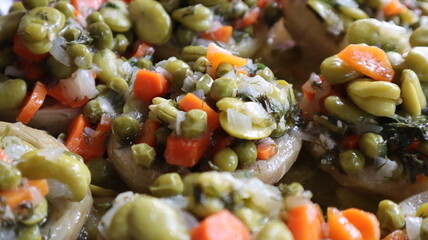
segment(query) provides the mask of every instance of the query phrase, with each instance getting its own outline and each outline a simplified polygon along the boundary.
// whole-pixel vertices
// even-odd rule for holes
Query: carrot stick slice
[[[343,216],[347,218],[351,224],[353,224],[361,233],[364,240],[376,240],[380,239],[380,231],[379,222],[374,214],[358,209],[354,208],[350,208],[343,211],[342,212]]]
[[[17,117],[16,120],[25,124],[26,124],[31,120],[42,105],[45,99],[48,90],[46,86],[42,83],[38,81],[35,86],[31,94],[27,99],[25,103]]]
[[[331,240],[363,240],[362,234],[361,233],[337,208],[335,208],[331,207],[327,209],[328,225],[330,229],[330,236]]]

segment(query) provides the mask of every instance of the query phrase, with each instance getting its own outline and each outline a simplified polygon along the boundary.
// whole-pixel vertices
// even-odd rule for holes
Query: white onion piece
[[[199,90],[197,90],[193,92],[192,93],[199,98],[203,100],[205,100],[205,98],[206,98],[203,90],[201,89]]]
[[[75,72],[69,78],[60,80],[59,85],[62,88],[65,98],[71,101],[81,100],[86,97],[90,99],[94,97],[98,94],[98,90],[96,89],[95,80],[91,70],[86,70],[80,69]]]
[[[162,67],[161,66],[157,66],[155,69],[155,71],[159,73],[165,77],[165,78],[170,80],[171,78],[172,80],[172,74],[171,74]]]
[[[285,205],[289,210],[302,206],[306,205],[311,204],[311,201],[301,196],[291,196],[286,198],[285,199]]]
[[[427,202],[428,202],[428,193],[427,191],[412,196],[406,199],[399,204],[400,208],[405,216],[415,216],[417,209],[423,204]]]
[[[57,36],[52,42],[52,47],[50,51],[49,51],[52,56],[59,62],[66,66],[70,66],[70,58],[68,54],[65,49],[67,44],[65,39],[63,37]]]
[[[63,197],[67,199],[69,199],[73,196],[71,191],[67,185],[56,180],[52,179],[48,179],[49,191],[47,197],[52,199],[53,198],[59,198]]]
[[[4,74],[7,76],[22,78],[25,76],[25,72],[21,69],[19,69],[16,67],[12,65],[10,65],[6,67],[5,70]]]
[[[252,123],[251,118],[233,109],[229,108],[227,110],[227,120],[228,122],[231,126],[231,128],[241,129],[245,130],[246,129],[251,129],[252,127]]]
[[[176,119],[174,124],[173,125],[173,129],[175,129],[176,133],[179,135],[181,135],[181,123],[185,120],[186,114],[184,111],[178,111]]]
[[[0,146],[8,157],[13,161],[20,160],[21,156],[30,151],[33,150],[32,146],[26,144],[22,144],[22,140],[19,138],[15,136],[6,136],[2,138],[0,142]]]
[[[48,148],[40,150],[37,153],[37,155],[43,157],[47,160],[51,161],[55,161],[63,154],[64,150],[65,149],[57,148]]]
[[[406,222],[406,230],[409,240],[420,240],[420,230],[422,222],[423,219],[419,217],[407,217],[405,218]]]

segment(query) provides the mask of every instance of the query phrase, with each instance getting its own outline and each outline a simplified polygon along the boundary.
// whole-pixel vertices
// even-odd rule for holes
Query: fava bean
[[[37,7],[44,7],[48,6],[49,2],[49,0],[22,0],[22,2],[24,6],[27,10],[30,10]]]
[[[104,22],[104,19],[100,12],[96,11],[93,12],[87,17],[86,21],[88,25],[88,26],[94,23],[100,22]]]
[[[150,107],[151,112],[155,118],[162,122],[169,124],[173,123],[177,117],[178,111],[178,110],[175,104],[163,98],[157,97],[152,100],[153,103]]]
[[[109,26],[104,22],[97,22],[90,25],[89,24],[88,31],[89,31],[92,38],[93,38],[93,42],[96,48],[101,50],[104,49],[112,49],[114,43],[113,34]]]
[[[416,211],[416,216],[419,217],[427,218],[428,216],[428,202],[425,203],[418,207],[418,209]]]
[[[205,57],[207,53],[207,48],[202,46],[187,46],[183,48],[181,58],[182,60],[187,62],[191,61],[195,61],[200,58],[203,57]]]
[[[21,171],[22,175],[30,179],[52,178],[66,185],[69,189],[71,193],[70,200],[75,201],[81,201],[87,194],[89,187],[91,177],[90,172],[84,163],[72,157],[65,154],[58,156],[52,155],[52,149],[47,149],[45,150],[34,150],[26,153],[21,157],[21,161],[17,163],[17,168]]]
[[[32,225],[27,227],[24,227],[19,233],[17,240],[38,240],[42,238],[39,227],[37,224]]]
[[[222,62],[224,63],[220,63],[216,72],[216,77],[219,78],[223,76],[228,73],[234,69],[234,66],[231,64],[227,62]]]
[[[349,174],[356,174],[362,171],[365,165],[365,158],[364,156],[360,151],[356,150],[348,150],[341,153],[340,153],[339,157],[340,165],[345,172]]]
[[[338,57],[335,54],[334,56],[327,58],[322,62],[320,67],[321,73],[324,79],[332,84],[339,84],[343,83],[363,77],[363,76],[364,75],[357,71],[352,68],[346,63]]]
[[[213,80],[208,74],[204,74],[196,83],[196,90],[203,90],[203,91],[205,95],[209,93],[212,85],[213,84]]]
[[[172,11],[172,18],[179,22],[188,28],[195,31],[204,31],[209,29],[211,25],[213,20],[213,16],[212,12],[208,8],[201,4],[198,4],[182,8]]]
[[[361,110],[350,102],[344,99],[333,95],[328,97],[324,100],[324,105],[328,113],[333,115],[334,117],[353,123],[361,122],[364,118],[368,118],[371,116]]]
[[[428,81],[428,47],[413,47],[407,54],[404,59],[404,66],[409,69],[413,70],[417,75],[420,81]]]
[[[3,161],[0,161],[0,191],[11,189],[15,187],[20,183],[21,179],[21,172],[15,167],[11,164],[7,163]]]
[[[418,77],[414,71],[407,69],[402,72],[401,81],[401,97],[403,100],[403,106],[404,110],[410,114],[410,115],[415,116],[421,115],[421,110],[426,107],[426,98],[423,91]]]
[[[132,151],[132,158],[134,162],[140,165],[142,165],[148,168],[150,167],[155,160],[156,154],[156,152],[154,148],[149,145],[145,143],[139,143],[141,144],[136,144],[131,147]]]
[[[88,69],[91,67],[93,56],[92,58],[92,54],[88,48],[88,47],[82,44],[72,44],[74,45],[70,45],[67,49],[67,52],[72,62],[77,68],[84,69]]]
[[[366,133],[361,136],[359,143],[359,147],[364,154],[366,156],[370,158],[383,157],[387,154],[387,149],[386,142],[381,135],[373,133]]]
[[[129,4],[128,8],[130,12],[130,16],[135,25],[135,29],[136,33],[143,41],[153,44],[162,44],[168,41],[171,35],[172,31],[172,23],[171,19],[169,15],[162,6],[159,2],[152,0],[134,0]],[[153,31],[154,28],[157,31]]]
[[[405,222],[405,218],[401,211],[399,206],[395,203],[389,200],[384,200],[379,203],[378,209],[376,215],[380,223],[380,225],[382,233],[389,233],[395,230],[404,228]]]
[[[0,101],[0,110],[6,110],[19,108],[22,105],[26,98],[27,92],[27,85],[25,81],[21,79],[9,79],[0,83],[0,96],[2,96],[1,100]]]
[[[277,220],[273,220],[273,221],[268,222],[262,229],[257,236],[256,240],[294,240],[293,236],[287,226],[282,222]]]
[[[410,37],[410,43],[412,47],[421,46],[428,46],[428,41],[426,37],[428,34],[428,26],[426,25],[422,25],[413,31]]]
[[[182,25],[180,25],[175,32],[175,36],[178,42],[183,46],[187,46],[191,44],[192,43],[196,36],[196,32]],[[183,60],[185,60],[184,58]]]
[[[188,138],[194,138],[199,136],[206,131],[208,127],[207,122],[207,115],[205,111],[197,109],[193,109],[193,110],[188,111],[185,116],[185,118],[181,123],[180,128],[181,126],[181,135],[182,135]]]
[[[73,5],[65,1],[59,1],[54,5],[54,9],[55,8],[64,14],[65,18],[67,19],[69,18],[74,19],[75,15],[75,9]]]
[[[109,26],[112,31],[117,32],[124,32],[128,31],[131,27],[131,22],[127,4],[123,1],[115,0],[110,0],[99,11],[99,12],[103,17],[105,23]]]

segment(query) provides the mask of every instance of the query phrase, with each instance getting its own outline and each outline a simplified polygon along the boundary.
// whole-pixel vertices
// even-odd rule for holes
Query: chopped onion
[[[172,74],[170,74],[167,70],[160,66],[157,66],[155,69],[155,71],[159,73],[165,77],[165,78],[170,80],[171,78],[172,80]]]
[[[65,50],[66,46],[66,41],[63,37],[59,36],[52,41],[52,47],[50,51],[49,51],[52,56],[58,61],[64,65],[66,66],[70,66],[70,59],[68,54]]]
[[[3,73],[7,76],[23,78],[25,76],[25,72],[21,69],[18,69],[18,68],[12,65],[10,65],[5,68],[5,73]]]
[[[176,133],[179,135],[181,135],[181,123],[184,121],[186,114],[184,111],[178,111],[176,119],[174,124],[173,125],[173,129],[175,129]]]
[[[252,119],[262,118],[263,119],[269,119],[270,117],[269,113],[265,110],[261,104],[254,102],[246,102],[242,104],[243,108],[243,110],[247,116],[251,118]]]
[[[311,201],[301,196],[290,196],[286,198],[284,202],[285,202],[285,206],[290,210],[301,206],[311,204]]]
[[[205,98],[206,98],[203,90],[201,89],[199,90],[197,90],[193,92],[192,93],[199,98],[203,100],[205,100]]]
[[[227,120],[231,127],[232,128],[240,129],[244,130],[248,130],[252,128],[252,123],[251,118],[233,109],[229,108],[227,110]]]
[[[419,217],[407,217],[405,218],[406,222],[406,229],[409,240],[420,240],[420,230],[422,222],[423,219]]]
[[[238,83],[238,91],[244,94],[255,97],[258,97],[262,95],[267,95],[273,92],[273,85],[258,75],[257,75],[253,77],[244,76],[244,81],[242,81]]]
[[[48,197],[52,199],[55,198],[63,198],[61,197],[68,198],[68,199],[72,197],[72,193],[68,186],[65,184],[53,179],[48,179],[49,190]]]
[[[71,102],[73,101],[80,100],[84,99],[86,97],[90,99],[95,97],[98,93],[98,90],[96,89],[95,80],[91,70],[86,70],[80,69],[74,72],[70,78],[60,80],[59,86],[63,89],[64,97]]]
[[[186,78],[184,80],[183,85],[181,89],[182,90],[185,92],[189,92],[193,90],[191,89],[194,89],[197,81],[201,78],[203,74],[199,72],[194,72],[196,73],[189,75],[191,76],[186,76]]]
[[[55,161],[63,154],[64,150],[60,148],[45,148],[47,149],[42,149],[37,152],[37,155],[45,158],[46,160],[51,161]]]

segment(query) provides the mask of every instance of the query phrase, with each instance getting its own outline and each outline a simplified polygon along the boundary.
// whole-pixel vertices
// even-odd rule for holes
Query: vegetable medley
[[[425,1],[394,0],[376,1],[332,0],[309,0],[298,3],[292,0],[186,0],[23,0],[14,2],[7,13],[0,16],[0,121],[0,150],[0,239],[143,239],[212,240],[217,239],[268,240],[359,240],[428,239],[428,144],[426,107],[428,90],[428,49],[425,13],[428,9]],[[298,15],[302,4],[319,16],[335,48],[321,49],[331,54],[299,89],[299,83],[280,77],[258,59],[271,42],[272,26],[281,24],[284,10],[286,27],[312,23],[286,17],[294,10]],[[379,202],[377,211],[373,212],[353,207],[342,209],[317,204],[311,200],[313,194],[300,183],[280,181],[296,160],[303,141],[319,167],[334,178],[339,184],[377,194],[387,199]],[[315,39],[301,38],[289,30],[298,45],[312,40],[311,49],[317,54]],[[283,48],[289,48],[291,40],[286,38]],[[301,157],[297,161],[315,162]]]

